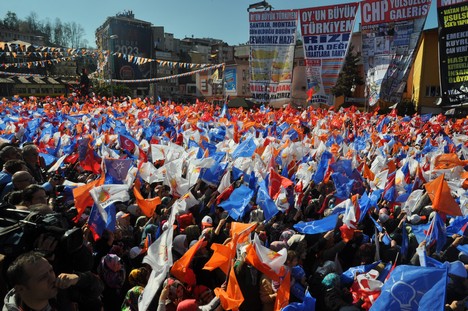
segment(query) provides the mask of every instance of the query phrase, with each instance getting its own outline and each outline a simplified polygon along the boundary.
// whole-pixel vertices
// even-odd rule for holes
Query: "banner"
[[[319,104],[333,104],[331,93],[331,88],[335,86],[340,71],[342,67],[351,38],[358,6],[358,2],[345,4],[301,9],[300,12],[301,31],[304,42],[304,50],[306,69],[307,90],[312,90],[313,96],[311,102]]]
[[[225,78],[225,91],[227,95],[237,95],[237,87],[236,83],[237,79],[237,69],[235,68],[228,68],[224,70]]]
[[[254,100],[258,102],[274,104],[282,104],[290,102],[294,51],[296,39],[297,21],[297,11],[287,10],[276,11],[254,12],[249,13],[250,29],[250,70],[251,74],[250,91]]]
[[[439,60],[442,102],[442,106],[461,104],[468,101],[468,0],[461,1],[447,0],[438,0],[438,6],[437,6],[439,25]]]
[[[409,71],[414,58],[414,53],[419,41],[432,0],[409,1],[405,0],[366,0],[361,3],[362,41],[362,58],[366,75],[366,94],[370,107],[381,101],[388,103],[399,103],[406,86],[406,82]]]

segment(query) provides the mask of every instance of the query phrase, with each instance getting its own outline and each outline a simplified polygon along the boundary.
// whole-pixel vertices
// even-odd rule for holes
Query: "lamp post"
[[[110,85],[111,97],[113,101],[113,80],[112,82],[114,71],[114,40],[117,39],[118,39],[118,35],[113,34],[115,35],[109,35],[110,43],[110,65],[109,69],[110,75]]]

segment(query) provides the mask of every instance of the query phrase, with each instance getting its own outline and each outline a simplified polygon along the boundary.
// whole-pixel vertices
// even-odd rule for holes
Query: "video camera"
[[[81,228],[70,228],[66,215],[59,213],[43,214],[36,212],[23,211],[12,208],[5,208],[0,205],[0,253],[10,258],[15,258],[22,253],[35,249],[35,241],[42,235],[51,236],[58,242],[56,250],[68,254],[72,254],[80,249],[83,244],[83,233]]]

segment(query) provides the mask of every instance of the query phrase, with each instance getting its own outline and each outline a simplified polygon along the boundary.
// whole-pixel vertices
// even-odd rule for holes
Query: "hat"
[[[177,305],[177,311],[194,311],[198,310],[198,306],[196,300],[194,299],[186,299],[182,301]]]
[[[129,252],[129,257],[132,259],[136,258],[138,256],[142,253],[142,249],[137,246],[133,247],[132,247]]]
[[[213,221],[211,217],[209,216],[204,216],[201,222],[203,229],[207,227],[212,227],[213,225]]]
[[[116,214],[116,218],[117,220],[128,217],[131,214],[127,213],[123,212],[124,211],[120,211]]]
[[[289,247],[296,243],[300,243],[305,237],[304,235],[298,234],[294,234],[288,239],[287,243]]]
[[[139,216],[138,212],[139,208],[139,206],[134,204],[128,206],[127,211],[128,213],[134,216]]]

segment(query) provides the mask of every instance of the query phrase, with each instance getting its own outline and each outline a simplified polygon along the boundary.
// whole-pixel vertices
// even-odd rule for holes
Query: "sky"
[[[236,45],[245,43],[249,40],[248,6],[261,0],[133,0],[129,1],[115,0],[81,0],[77,1],[61,0],[0,0],[0,14],[5,14],[9,11],[15,12],[20,19],[24,19],[33,11],[37,13],[39,20],[49,19],[53,23],[57,17],[63,22],[75,22],[81,25],[85,31],[85,38],[88,42],[88,46],[95,47],[94,33],[97,28],[102,25],[108,16],[114,16],[118,13],[128,10],[133,11],[135,18],[152,23],[155,26],[164,26],[165,32],[174,34],[175,38],[181,39],[193,36],[197,38],[212,38],[222,40],[230,45]],[[280,9],[296,9],[314,7],[351,2],[353,1],[319,0],[268,0],[275,10]],[[425,28],[428,29],[437,27],[436,1],[434,0],[427,18]],[[358,10],[357,26],[360,19]]]

